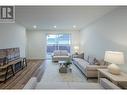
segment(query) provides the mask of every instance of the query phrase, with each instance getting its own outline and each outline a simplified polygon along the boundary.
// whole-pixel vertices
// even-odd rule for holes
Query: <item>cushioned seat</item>
[[[88,70],[96,70],[102,68],[106,68],[107,66],[94,65],[87,65],[86,68]]]
[[[100,81],[101,86],[102,85],[104,89],[121,89],[119,87],[114,84],[110,81],[105,78],[101,78]]]
[[[67,83],[65,82],[39,82],[36,87],[36,89],[69,89],[69,87]]]
[[[68,56],[54,56],[54,58],[68,58]]]

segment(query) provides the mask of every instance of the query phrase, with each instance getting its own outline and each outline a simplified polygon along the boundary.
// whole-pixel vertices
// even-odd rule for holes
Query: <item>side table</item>
[[[107,78],[108,79],[113,83],[118,86],[120,86],[120,83],[124,83],[122,82],[127,83],[127,74],[123,72],[120,73],[120,75],[114,75],[109,72],[108,73],[108,69],[98,69],[98,82],[100,82],[100,78]]]

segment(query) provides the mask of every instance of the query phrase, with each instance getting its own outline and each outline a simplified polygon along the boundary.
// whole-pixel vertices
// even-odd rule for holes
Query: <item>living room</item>
[[[13,76],[8,79],[4,82],[1,83],[1,89],[127,89],[127,67],[126,63],[127,59],[127,49],[126,51],[127,43],[126,44],[127,37],[126,26],[127,22],[126,18],[127,14],[127,6],[15,6],[15,23],[0,23],[0,41],[2,53],[0,53],[0,57],[3,58],[3,50],[7,52],[8,51],[16,51],[13,49],[18,47],[21,59],[19,63],[27,64],[26,68],[23,64],[23,68]],[[111,73],[101,76],[103,69],[107,69],[108,65],[101,66],[105,61],[110,63],[115,62],[119,64],[116,68],[111,68],[111,71],[114,73],[120,72],[119,69],[120,68],[122,75],[112,74],[114,76],[112,79]],[[69,71],[65,72],[61,68],[68,60],[72,62],[69,66]],[[56,55],[62,52],[65,56],[61,58],[53,58],[52,54]],[[48,42],[47,35],[52,35],[49,43],[51,52],[47,52]],[[79,63],[84,62],[82,63],[90,63],[90,65],[84,66],[82,70],[78,64],[77,66],[77,62]],[[106,56],[107,52],[108,54],[113,53],[114,55],[110,61]],[[75,58],[82,58],[87,60],[88,62],[83,61]],[[50,54],[50,58],[48,59],[46,54]],[[11,64],[17,64],[17,61],[15,61]],[[21,61],[25,59],[27,60],[27,62]],[[68,54],[69,57],[65,58],[65,57]],[[113,57],[117,55],[118,52],[118,57]],[[6,67],[1,65],[1,68]],[[103,80],[104,76],[107,77]],[[18,84],[15,83],[19,80]],[[117,76],[118,80],[115,79]],[[12,57],[16,56],[14,54]],[[116,60],[114,62],[113,58]],[[99,65],[94,63],[99,63]],[[9,63],[4,65],[7,65],[11,63]],[[100,82],[97,81],[100,79]],[[25,73],[27,76],[26,78]],[[122,85],[125,84],[125,86]],[[0,61],[1,62],[5,61]]]

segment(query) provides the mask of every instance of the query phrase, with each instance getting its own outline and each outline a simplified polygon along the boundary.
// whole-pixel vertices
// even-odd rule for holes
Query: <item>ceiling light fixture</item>
[[[32,27],[35,29],[38,27],[35,25]]]
[[[56,28],[56,26],[52,26],[55,28]]]
[[[73,28],[76,28],[76,25],[73,25]]]

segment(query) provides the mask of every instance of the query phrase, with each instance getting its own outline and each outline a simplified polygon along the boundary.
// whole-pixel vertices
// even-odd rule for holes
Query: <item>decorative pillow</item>
[[[99,62],[95,62],[95,65],[100,65],[100,63]]]
[[[84,60],[88,62],[89,56],[85,54],[84,55]]]
[[[94,61],[94,63],[92,64],[97,65],[101,65],[99,61],[95,58]]]
[[[95,65],[96,61],[96,58],[89,56],[88,61],[91,65]]]
[[[105,60],[97,60],[97,63],[100,65],[106,65],[104,61]]]
[[[84,59],[84,53],[83,53],[76,55],[76,58],[79,58]]]

